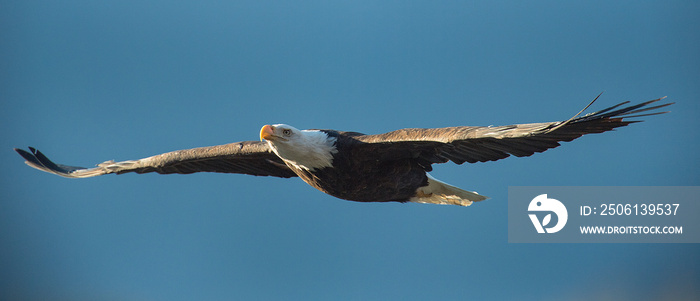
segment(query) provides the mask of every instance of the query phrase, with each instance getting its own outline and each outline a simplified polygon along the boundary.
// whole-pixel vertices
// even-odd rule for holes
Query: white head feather
[[[322,131],[316,130],[299,130],[291,126],[284,124],[277,124],[272,126],[266,125],[261,130],[261,139],[265,139],[277,156],[281,158],[285,161],[297,167],[312,171],[319,168],[330,167],[332,166],[333,155],[338,152],[335,143],[337,138],[331,137]]]

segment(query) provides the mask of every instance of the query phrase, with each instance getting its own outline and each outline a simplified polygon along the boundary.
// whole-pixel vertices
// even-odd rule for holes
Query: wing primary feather
[[[600,112],[595,112],[590,115],[584,116],[576,120],[575,122],[583,122],[596,119],[604,119],[618,116],[622,116],[635,113],[647,111],[650,109],[655,109],[667,106],[674,103],[670,103],[649,108],[638,109],[652,103],[659,101],[665,98],[665,97],[660,98],[648,101],[635,105],[627,107],[603,114]],[[630,118],[628,115],[626,118]]]
[[[33,154],[22,149],[14,148],[14,150],[18,153],[25,159],[27,164],[35,164],[33,165],[44,167],[41,163]],[[35,150],[31,147],[28,148],[32,151],[34,151]]]
[[[664,114],[671,112],[672,111],[662,111],[664,112],[659,112],[644,114],[637,115],[625,116],[625,118],[635,118],[649,116]],[[641,122],[644,120],[640,120],[636,121],[627,121],[625,122],[632,123]]]
[[[556,130],[557,129],[562,127],[570,122],[576,118],[592,105],[603,93],[602,91],[598,96],[597,96],[586,106],[580,111],[572,117],[564,122],[561,123],[553,128],[549,130],[551,132]]]
[[[596,112],[590,113],[586,115],[585,115],[581,117],[589,116],[595,114],[601,114],[617,108],[623,105],[630,103],[630,101],[625,101],[607,108],[601,110]]]
[[[42,153],[36,149],[32,149],[33,152],[35,156],[42,165],[47,168],[51,170],[56,171],[63,173],[69,173],[73,171],[73,170],[63,168],[53,162],[49,159]]]
[[[626,116],[624,115],[634,114],[643,112],[657,109],[668,106],[674,104],[673,101],[672,103],[668,103],[651,107],[635,110],[621,114],[617,115],[620,116],[625,116],[626,118],[631,118],[631,116]],[[662,114],[670,112],[671,111],[667,111],[665,112],[658,112],[651,114],[653,115]],[[662,99],[657,99],[659,100],[654,100],[657,101]],[[649,115],[643,115],[646,116],[651,116]]]

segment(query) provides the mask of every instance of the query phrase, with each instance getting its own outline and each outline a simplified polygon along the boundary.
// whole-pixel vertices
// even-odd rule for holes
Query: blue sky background
[[[0,166],[0,299],[107,300],[263,300],[267,299],[384,300],[516,299],[521,300],[587,300],[591,298],[639,300],[682,298],[695,301],[700,295],[700,245],[694,244],[508,244],[507,239],[507,187],[519,185],[640,185],[700,185],[698,150],[700,146],[700,3],[688,1],[542,1],[513,3],[497,1],[62,1],[0,1]],[[59,163],[88,167],[106,160],[135,159],[179,149],[257,139],[262,124],[287,123],[300,128],[324,128],[379,133],[401,128],[465,125],[498,125],[568,119],[602,91],[606,91],[592,110],[629,100],[636,102],[667,96],[674,112],[614,132],[588,136],[542,154],[487,163],[436,166],[434,177],[493,198],[467,208],[418,204],[365,204],[338,200],[313,189],[300,180],[218,174],[109,176],[80,180],[65,179],[28,168],[11,148],[35,146]]]

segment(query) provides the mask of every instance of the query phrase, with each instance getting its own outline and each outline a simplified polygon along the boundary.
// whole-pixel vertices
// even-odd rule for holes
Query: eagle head
[[[336,143],[337,139],[320,130],[300,130],[285,124],[277,124],[275,125],[266,125],[261,128],[260,135],[260,139],[266,141],[276,155],[288,163],[296,167],[312,171],[319,168],[332,167],[333,156],[337,151]]]

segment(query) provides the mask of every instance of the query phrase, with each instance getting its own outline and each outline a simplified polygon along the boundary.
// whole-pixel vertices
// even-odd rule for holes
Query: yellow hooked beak
[[[262,141],[263,139],[268,140],[271,138],[275,137],[274,133],[274,129],[273,126],[269,125],[266,125],[262,127],[260,133],[260,140]]]

